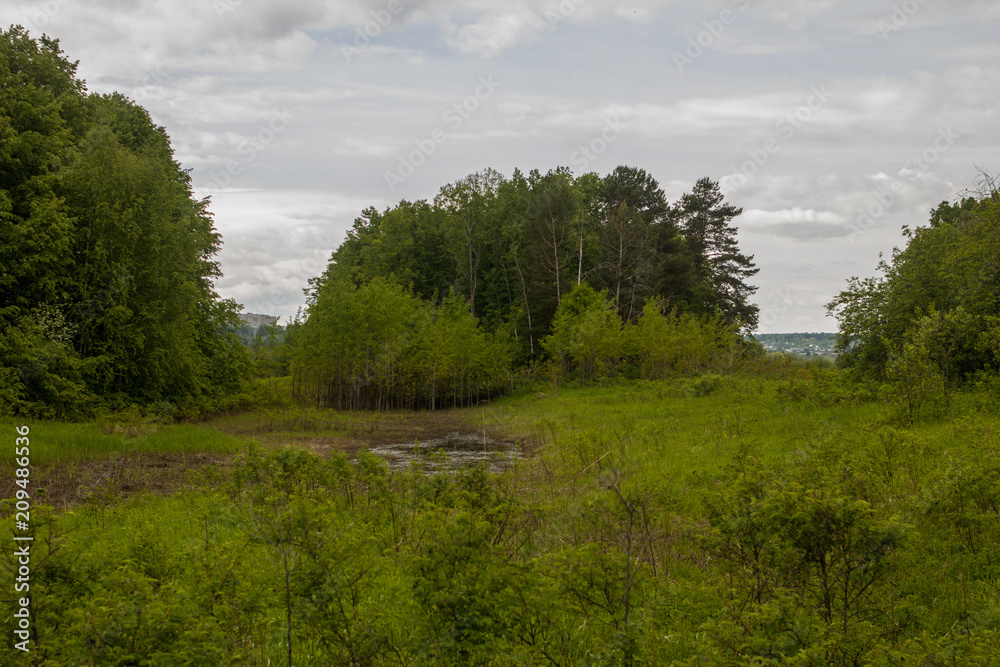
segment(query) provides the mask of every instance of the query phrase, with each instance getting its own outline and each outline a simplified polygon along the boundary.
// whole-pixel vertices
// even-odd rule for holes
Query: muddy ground
[[[233,465],[238,455],[226,455],[213,453],[177,454],[118,452],[107,458],[32,467],[30,492],[33,505],[46,504],[62,510],[85,504],[107,505],[141,493],[175,493],[183,488],[212,483],[218,475]],[[273,431],[267,421],[251,418],[215,418],[204,425],[230,434],[255,439],[266,447],[298,446],[327,457],[331,451],[343,451],[352,456],[362,449],[399,443],[430,440],[454,433],[475,433],[506,442],[522,441],[522,451],[531,451],[531,443],[491,427],[475,423],[467,412],[441,411],[433,412],[392,413],[383,415],[361,415],[336,429],[320,428],[311,433],[309,429],[281,432]],[[0,475],[0,498],[13,498],[16,488],[13,475]]]
[[[300,432],[281,432],[268,430],[266,423],[262,426],[249,420],[233,424],[220,421],[209,421],[207,425],[227,433],[254,438],[262,444],[270,446],[299,446],[324,456],[335,450],[343,451],[352,456],[362,449],[400,443],[437,439],[453,433],[475,433],[499,440],[514,441],[520,438],[501,432],[495,428],[476,423],[467,412],[451,411],[432,412],[399,412],[380,415],[359,413],[358,419],[337,429],[320,429],[315,433],[310,433],[307,429]]]
[[[147,453],[118,453],[109,458],[81,461],[73,461],[52,465],[32,465],[29,490],[32,506],[47,505],[61,511],[83,504],[109,505],[128,497],[143,493],[173,493],[185,486],[193,486],[205,479],[211,479],[209,469],[222,470],[232,465],[235,455],[222,455],[210,453],[196,453],[187,455]],[[16,490],[13,475],[3,475],[0,479],[0,498],[13,498]]]

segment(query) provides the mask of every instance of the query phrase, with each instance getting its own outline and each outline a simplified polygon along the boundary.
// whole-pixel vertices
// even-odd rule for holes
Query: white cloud
[[[461,54],[473,54],[485,57],[492,57],[546,28],[547,24],[533,11],[527,7],[514,5],[506,7],[504,12],[496,12],[485,15],[475,22],[460,26],[449,26],[448,35],[444,41]]]
[[[198,195],[212,194],[211,206],[217,229],[223,236],[224,244],[218,260],[225,276],[216,283],[217,291],[225,298],[233,298],[245,305],[247,311],[283,316],[285,322],[304,302],[303,289],[311,278],[318,276],[325,270],[331,254],[340,244],[354,220],[367,206],[388,204],[371,198],[323,191],[282,190],[231,190],[218,192],[201,191]]]

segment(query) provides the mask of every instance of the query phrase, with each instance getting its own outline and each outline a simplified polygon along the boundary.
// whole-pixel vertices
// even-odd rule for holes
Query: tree
[[[510,359],[503,337],[483,331],[469,312],[468,302],[450,292],[439,305],[417,298],[404,287],[380,276],[357,288],[345,278],[325,282],[308,309],[308,317],[295,336],[292,366],[294,395],[314,400],[318,405],[347,409],[386,409],[428,407],[434,409],[450,401],[454,405],[468,405],[508,387]]]
[[[95,114],[95,125],[78,144],[78,158],[62,179],[64,199],[77,224],[75,280],[70,292],[72,303],[83,305],[77,324],[77,352],[93,360],[89,382],[102,393],[121,393],[153,400],[180,395],[201,395],[210,385],[199,378],[210,366],[209,358],[225,350],[213,348],[219,326],[233,333],[237,327],[234,303],[221,302],[213,289],[212,280],[222,274],[213,258],[222,243],[214,229],[207,201],[193,201],[188,176],[175,164],[164,130],[153,125],[146,112],[119,95],[89,98]],[[236,355],[233,336],[227,333],[226,349]]]
[[[584,282],[572,290],[560,305],[552,322],[552,334],[542,341],[542,346],[563,369],[576,374],[585,382],[614,374],[622,350],[622,322],[613,303],[608,302],[607,291],[597,292]]]
[[[944,202],[931,212],[929,226],[903,229],[906,247],[894,249],[890,259],[880,261],[878,267],[881,275],[864,279],[850,278],[847,288],[827,304],[828,312],[838,319],[840,326],[838,346],[842,353],[838,362],[866,376],[883,377],[894,350],[897,358],[907,343],[935,349],[935,340],[956,340],[952,334],[944,335],[941,327],[961,333],[961,344],[949,350],[938,349],[933,361],[947,377],[948,387],[954,386],[978,370],[996,368],[998,361],[991,355],[976,352],[976,343],[990,328],[1000,309],[1000,204],[991,193],[979,199],[966,198],[956,205]],[[924,318],[931,313],[943,313],[940,317]]]
[[[600,261],[597,272],[601,279],[602,286],[608,288],[620,315],[627,321],[637,318],[639,303],[650,295],[650,280],[653,274],[656,249],[654,239],[660,227],[672,226],[669,220],[670,207],[656,180],[644,170],[620,165],[601,181],[597,204],[599,224]]]
[[[692,280],[685,300],[691,308],[703,313],[717,311],[730,323],[737,323],[744,331],[751,331],[757,327],[759,308],[747,300],[758,290],[745,282],[760,270],[753,265],[753,256],[744,255],[738,250],[737,228],[730,225],[730,221],[741,214],[742,210],[724,202],[718,183],[706,178],[698,180],[692,192],[684,195],[674,208],[677,221],[682,231],[686,247],[685,251],[691,266]]]
[[[690,376],[711,369],[715,371],[730,370],[735,356],[747,349],[735,325],[726,324],[719,315],[700,316],[694,313],[678,313],[675,307],[665,311],[668,303],[661,297],[651,297],[646,303],[637,322],[629,327],[626,332],[630,354],[637,364],[642,377],[652,379],[663,379],[674,373],[683,373]]]
[[[16,403],[16,410],[82,416],[102,401],[113,406],[126,402],[167,400],[196,405],[212,396],[237,389],[250,370],[237,336],[236,303],[219,299],[212,281],[221,275],[214,257],[221,244],[205,200],[194,199],[189,176],[174,160],[167,133],[152,122],[147,112],[121,95],[89,95],[75,75],[76,65],[65,60],[55,39],[32,40],[21,27],[0,33],[0,252],[0,382],[0,394]]]
[[[567,168],[560,168],[549,172],[543,176],[537,171],[532,171],[529,177],[531,193],[527,214],[529,225],[528,231],[532,236],[536,258],[548,277],[556,307],[561,301],[564,285],[568,287],[565,279],[574,249],[574,231],[580,224],[579,218],[584,214],[582,198],[574,186],[573,179]]]
[[[455,260],[455,264],[466,285],[471,315],[476,318],[476,299],[482,265],[491,240],[491,215],[498,190],[504,180],[501,174],[491,169],[487,169],[482,172],[472,174],[452,184],[444,186],[433,203],[445,212],[445,234]]]
[[[709,515],[712,531],[706,546],[724,570],[732,622],[720,623],[723,642],[739,663],[813,654],[818,660],[804,664],[866,665],[889,616],[881,601],[892,599],[892,589],[886,582],[894,567],[893,557],[903,543],[907,527],[894,517],[883,521],[866,502],[821,489],[805,489],[795,484],[777,485],[759,478],[760,472],[744,471],[710,502]]]
[[[522,337],[527,344],[527,359],[535,356],[535,341],[538,335],[532,315],[532,283],[528,280],[527,251],[528,247],[526,229],[528,220],[525,215],[530,197],[530,184],[519,170],[515,170],[510,179],[502,183],[498,191],[496,220],[498,224],[500,240],[497,245],[497,262],[502,271],[510,322],[516,340]]]
[[[392,277],[398,283],[407,287],[418,297],[428,299],[443,295],[455,283],[455,262],[448,252],[441,252],[448,244],[445,232],[444,211],[423,201],[412,202],[404,201],[380,214],[373,209],[366,209],[363,217],[357,220],[346,241],[332,256],[331,263],[338,272],[345,270],[354,284],[360,285],[377,277]]]

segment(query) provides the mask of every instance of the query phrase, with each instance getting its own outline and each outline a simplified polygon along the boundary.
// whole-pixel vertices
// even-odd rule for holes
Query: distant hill
[[[770,352],[780,352],[805,356],[836,356],[835,348],[837,333],[788,333],[786,334],[756,334],[752,337],[757,340]]]

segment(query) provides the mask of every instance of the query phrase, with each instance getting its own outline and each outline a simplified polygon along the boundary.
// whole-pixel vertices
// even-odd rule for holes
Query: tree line
[[[400,285],[377,276],[358,288],[345,281],[327,282],[311,306],[307,322],[295,333],[291,359],[294,395],[327,408],[354,409],[436,408],[471,404],[506,391],[512,381],[510,351],[507,339],[502,332],[485,332],[471,315],[467,301],[451,294],[439,304],[417,298]]]
[[[614,374],[639,375],[647,364],[626,329],[649,327],[651,309],[701,331],[751,332],[757,324],[757,307],[748,301],[756,289],[747,282],[758,270],[739,249],[732,221],[742,210],[725,202],[718,183],[704,177],[677,202],[670,204],[656,180],[642,169],[622,165],[603,177],[593,172],[574,176],[567,167],[504,176],[490,168],[445,185],[431,201],[402,202],[383,211],[363,210],[322,275],[309,282],[306,317],[289,328],[287,337],[246,349],[240,342],[237,303],[219,298],[212,282],[222,274],[215,258],[222,242],[213,225],[208,199],[194,198],[189,174],[175,161],[168,136],[141,107],[120,94],[92,95],[52,38],[31,38],[22,27],[11,27],[0,38],[0,285],[0,413],[75,417],[129,405],[163,402],[197,409],[242,391],[253,372],[250,356],[262,358],[269,374],[289,369],[296,394],[324,405],[352,408],[425,407],[469,404],[511,387],[515,372],[551,359],[559,373],[589,380]],[[581,338],[572,314],[559,314],[570,294],[591,300],[586,307],[609,315],[601,338]],[[579,363],[583,339],[615,348],[589,351],[592,362]]]
[[[714,365],[718,352],[740,347],[738,333],[755,328],[758,308],[747,300],[756,290],[745,281],[757,272],[751,257],[740,253],[732,221],[742,210],[725,203],[718,184],[705,177],[672,206],[653,177],[639,168],[620,166],[604,177],[591,172],[574,178],[567,168],[505,176],[489,168],[442,187],[433,201],[402,202],[381,212],[369,207],[357,218],[323,274],[309,283],[307,317],[290,329],[295,394],[325,406],[370,407],[462,405],[514,385],[513,373],[547,358],[555,375],[589,381],[619,375],[635,377]],[[692,354],[681,362],[682,350]]]
[[[171,401],[192,406],[237,389],[247,374],[247,357],[235,334],[237,305],[216,295],[212,282],[221,275],[215,256],[221,244],[205,199],[194,198],[188,173],[175,161],[166,131],[153,123],[145,110],[119,94],[90,94],[53,38],[32,39],[21,26],[0,32],[0,306],[0,414],[29,413],[66,418],[133,402]]]
[[[604,178],[592,172],[575,177],[565,166],[547,172],[515,170],[510,179],[489,168],[442,187],[433,201],[402,202],[381,212],[369,207],[357,218],[323,275],[311,282],[310,294],[313,298],[328,280],[343,278],[359,285],[375,277],[391,277],[421,298],[438,301],[451,290],[469,300],[470,313],[492,331],[507,323],[523,357],[532,358],[540,354],[539,341],[551,332],[551,322],[563,296],[584,281],[599,291],[607,289],[608,297],[624,321],[636,322],[647,299],[656,296],[678,311],[718,316],[746,332],[756,328],[759,309],[748,300],[757,289],[745,282],[758,272],[751,257],[740,252],[732,220],[743,211],[725,202],[718,183],[704,177],[676,203],[670,204],[655,178],[640,168],[619,166]]]
[[[931,212],[928,225],[911,229],[904,226],[905,248],[895,248],[890,258],[879,262],[880,276],[849,279],[847,288],[828,304],[828,311],[839,319],[840,328],[838,343],[840,363],[858,377],[891,381],[904,394],[913,418],[929,406],[948,407],[952,388],[972,382],[990,383],[1000,368],[1000,192],[993,177],[983,171],[981,188],[953,202],[943,202]]]

